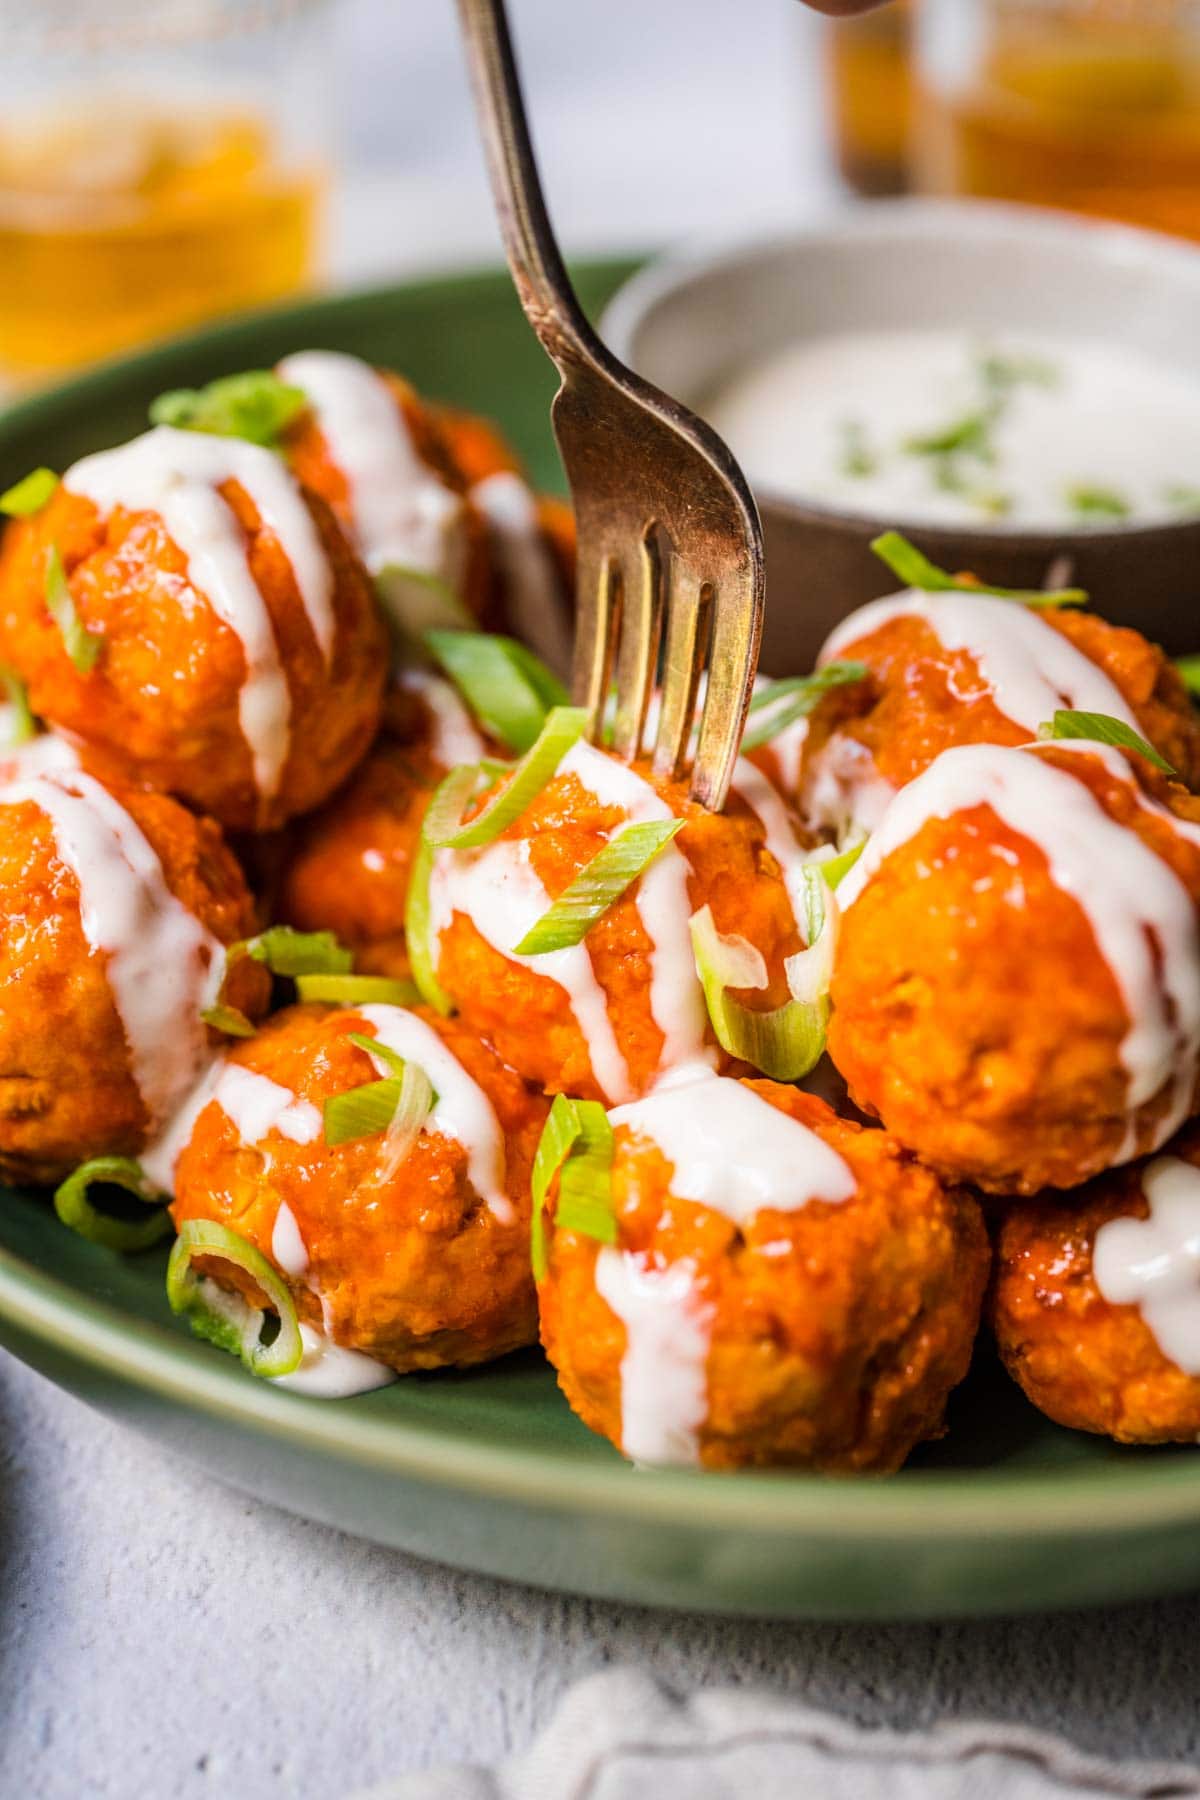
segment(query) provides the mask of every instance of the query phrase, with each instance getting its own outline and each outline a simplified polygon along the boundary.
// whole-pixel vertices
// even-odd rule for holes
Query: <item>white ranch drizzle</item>
[[[1135,1305],[1163,1354],[1188,1376],[1200,1376],[1200,1169],[1181,1159],[1165,1155],[1147,1164],[1140,1181],[1150,1208],[1147,1219],[1123,1217],[1107,1221],[1097,1230],[1093,1250],[1093,1274],[1100,1293],[1109,1303]]]
[[[308,1251],[294,1214],[286,1203],[281,1203],[277,1211],[272,1231],[271,1252],[274,1261],[284,1273],[298,1280],[306,1274],[309,1264]]]
[[[468,710],[452,684],[442,677],[425,670],[411,668],[400,671],[396,679],[399,687],[419,696],[429,716],[431,729],[429,749],[434,760],[447,770],[466,763],[475,763],[487,753],[487,747]]]
[[[157,855],[131,816],[97,780],[81,771],[31,776],[0,789],[0,804],[34,804],[52,824],[56,856],[72,873],[79,887],[81,929],[92,950],[105,958],[105,976],[128,1044],[131,1069],[153,1128],[161,1125],[190,1089],[209,1052],[200,1013],[215,1002],[224,970],[224,947],[170,891]]]
[[[801,870],[813,860],[811,856],[798,841],[791,811],[776,788],[763,771],[744,756],[736,762],[732,782],[733,790],[757,816],[764,828],[766,847],[779,865],[793,913],[804,935],[804,907]]]
[[[64,474],[64,485],[106,512],[115,507],[156,513],[187,561],[189,582],[242,644],[246,670],[239,703],[241,729],[251,753],[258,793],[268,799],[278,790],[290,747],[291,700],[269,612],[250,567],[244,530],[218,488],[229,480],[241,485],[286,555],[318,646],[328,662],[334,643],[333,573],[301,489],[280,458],[266,449],[239,439],[158,427],[121,447],[82,459]]]
[[[632,1098],[629,1072],[608,1014],[607,999],[594,974],[586,943],[536,956],[518,956],[512,948],[550,907],[552,899],[530,864],[528,840],[500,840],[485,848],[465,851],[440,850],[435,855],[430,882],[430,934],[435,945],[457,912],[467,918],[485,941],[505,957],[557,983],[563,989],[588,1048],[593,1075],[604,1096],[613,1102]]]
[[[966,652],[976,663],[981,681],[1000,712],[1032,734],[1060,708],[1097,712],[1117,718],[1137,731],[1139,722],[1117,687],[1091,659],[1033,608],[982,593],[928,593],[910,590],[871,602],[852,613],[833,630],[819,654],[818,667],[842,655],[850,647],[898,616],[923,620],[946,650]],[[978,696],[964,693],[964,701]]]
[[[424,1126],[458,1143],[467,1152],[468,1172],[473,1187],[501,1223],[512,1223],[516,1212],[504,1189],[505,1151],[503,1131],[489,1098],[427,1022],[399,1007],[382,1004],[358,1007],[359,1016],[373,1028],[376,1039],[398,1055],[417,1064],[427,1076],[437,1097]],[[384,1079],[394,1072],[382,1058],[374,1058],[380,1076]]]
[[[391,566],[413,569],[452,581],[459,571],[456,565],[464,511],[462,498],[446,486],[418,454],[396,396],[374,368],[354,356],[328,351],[306,351],[286,358],[277,366],[281,378],[305,391],[330,455],[347,482],[353,536],[368,570],[376,576]]]
[[[195,1083],[157,1135],[140,1154],[139,1160],[144,1172],[154,1187],[163,1193],[173,1195],[178,1163],[191,1138],[198,1117],[212,1099],[223,1065],[221,1059],[214,1059],[202,1072]]]
[[[494,564],[499,571],[514,634],[535,645],[552,663],[570,662],[570,642],[564,619],[561,575],[540,528],[535,498],[527,483],[517,473],[504,471],[492,474],[471,486],[470,497],[485,519]]]
[[[1007,747],[972,745],[946,750],[916,779],[899,792],[856,865],[846,874],[839,891],[843,911],[851,907],[882,862],[928,822],[983,805],[1044,853],[1053,882],[1080,904],[1121,994],[1130,1021],[1120,1052],[1128,1078],[1126,1104],[1130,1113],[1173,1082],[1172,1108],[1154,1127],[1153,1146],[1164,1142],[1186,1110],[1200,1052],[1200,949],[1195,902],[1173,870],[1133,832],[1110,818],[1085,784],[1039,754],[1039,746]],[[1102,748],[1087,741],[1056,743],[1053,750],[1092,755]],[[1123,759],[1104,756],[1106,766],[1134,787],[1133,773]]]
[[[794,1211],[817,1199],[841,1204],[856,1192],[856,1179],[843,1158],[812,1130],[770,1104],[742,1082],[706,1071],[685,1070],[661,1082],[648,1097],[610,1112],[611,1123],[652,1140],[673,1167],[671,1194],[719,1212],[740,1226],[762,1209]]]
[[[691,948],[688,924],[692,909],[688,893],[689,863],[674,841],[668,844],[639,878],[636,894],[636,908],[651,946],[650,1010],[664,1040],[658,1067],[668,1069],[709,1055],[704,1046],[707,1014]],[[558,776],[572,775],[603,804],[624,810],[629,823],[670,820],[674,815],[650,785],[626,765],[580,739],[559,764]]]
[[[243,1143],[250,1147],[258,1146],[273,1130],[297,1145],[311,1144],[321,1136],[323,1125],[321,1112],[310,1102],[299,1098],[289,1089],[254,1071],[234,1063],[226,1063],[219,1073],[212,1097],[234,1125]]]
[[[653,1266],[645,1254],[601,1247],[595,1263],[596,1290],[626,1327],[626,1347],[621,1364],[622,1449],[631,1460],[646,1465],[696,1466],[698,1459],[698,1435],[708,1411],[706,1366],[714,1310],[697,1290],[694,1265],[685,1258],[663,1268]]]
[[[810,824],[828,827],[841,837],[852,830],[869,833],[877,829],[898,789],[879,772],[868,746],[849,736],[836,731],[824,744],[803,773],[800,808]]]
[[[80,756],[75,746],[64,737],[54,732],[44,732],[22,744],[0,754],[0,783],[7,783],[37,775],[66,773],[80,768]]]
[[[363,1353],[339,1345],[313,1327],[302,1322],[299,1327],[303,1348],[302,1362],[292,1373],[272,1378],[275,1385],[314,1398],[340,1399],[375,1390],[397,1380],[395,1371]]]

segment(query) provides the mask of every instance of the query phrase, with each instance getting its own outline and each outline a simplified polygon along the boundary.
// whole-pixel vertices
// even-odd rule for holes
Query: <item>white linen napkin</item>
[[[1094,1800],[1181,1800],[1200,1795],[1200,1771],[1165,1765],[1111,1763],[1085,1755],[1063,1740],[1026,1728],[984,1722],[947,1724],[912,1734],[867,1728],[762,1691],[717,1688],[679,1699],[644,1671],[619,1669],[589,1677],[569,1690],[552,1720],[528,1751],[492,1769],[460,1765],[406,1776],[358,1796],[358,1800]]]

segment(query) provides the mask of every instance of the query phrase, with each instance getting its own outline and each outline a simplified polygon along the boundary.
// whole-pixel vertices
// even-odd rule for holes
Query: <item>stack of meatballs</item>
[[[873,605],[841,624],[811,682],[764,688],[724,812],[706,813],[679,782],[587,742],[555,679],[517,639],[561,653],[573,578],[570,516],[530,491],[515,456],[487,423],[425,402],[400,378],[330,352],[303,352],[260,376],[164,398],[146,435],[12,491],[0,558],[0,652],[16,719],[41,722],[0,768],[0,1168],[12,1182],[56,1187],[62,1216],[105,1243],[104,1183],[177,1231],[175,1291],[199,1328],[255,1369],[313,1394],[358,1392],[407,1372],[480,1364],[541,1339],[574,1411],[637,1462],[890,1472],[943,1426],[987,1309],[1002,1358],[1033,1403],[1061,1423],[1139,1443],[1200,1437],[1200,1296],[1181,1289],[1181,1259],[1200,1257],[1200,1129],[1200,799],[1200,727],[1177,671],[1141,636],[1082,612],[948,582]],[[450,628],[512,672],[523,714],[455,674]],[[795,1010],[827,1036],[827,1058],[781,1061],[779,1021]],[[637,831],[651,848],[596,886]]]

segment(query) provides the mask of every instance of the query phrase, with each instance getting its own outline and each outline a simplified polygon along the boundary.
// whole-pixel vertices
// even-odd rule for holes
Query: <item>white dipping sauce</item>
[[[1120,524],[1120,516],[1081,504],[1090,496],[1111,495],[1132,518],[1169,517],[1200,509],[1200,380],[1135,351],[1099,342],[975,334],[944,329],[843,333],[804,341],[765,358],[733,378],[706,403],[705,413],[761,487],[860,513],[913,523],[985,522],[1001,528]],[[912,450],[910,440],[939,436],[986,410],[999,395],[1000,411],[986,423],[981,456],[958,451],[951,458]],[[981,372],[989,355],[1032,371],[1001,390],[987,385]]]
[[[627,1342],[621,1365],[622,1415],[622,1450],[632,1461],[651,1466],[694,1466],[698,1460],[698,1436],[708,1410],[706,1364],[714,1310],[696,1290],[693,1265],[685,1259],[663,1268],[655,1267],[645,1255],[603,1246],[595,1262],[596,1290],[626,1327]]]
[[[1109,1303],[1135,1305],[1163,1354],[1187,1375],[1200,1376],[1200,1170],[1184,1160],[1166,1155],[1152,1161],[1143,1172],[1142,1185],[1150,1210],[1146,1220],[1126,1217],[1109,1220],[1097,1230],[1093,1252],[1093,1273],[1100,1292]]]

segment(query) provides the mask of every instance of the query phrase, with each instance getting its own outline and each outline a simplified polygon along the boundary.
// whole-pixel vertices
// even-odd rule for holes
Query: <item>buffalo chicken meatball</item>
[[[349,1010],[297,1006],[274,1016],[255,1038],[238,1046],[215,1072],[211,1100],[200,1111],[176,1166],[174,1221],[212,1220],[235,1231],[275,1265],[287,1283],[303,1326],[401,1372],[484,1362],[535,1340],[536,1308],[529,1262],[529,1173],[547,1105],[463,1025],[384,1004]],[[431,1083],[434,1105],[410,1144],[398,1146],[382,1131],[334,1142],[326,1105],[338,1095],[395,1074],[395,1057],[417,1064]],[[355,1043],[355,1035],[378,1042],[378,1055]]]
[[[627,766],[581,740],[570,749],[543,791],[494,841],[481,848],[436,850],[427,891],[429,958],[437,983],[462,1016],[528,1078],[547,1090],[615,1102],[643,1093],[661,1072],[714,1054],[691,943],[689,919],[707,906],[718,933],[738,940],[759,978],[747,1003],[767,1010],[789,997],[784,962],[803,947],[794,887],[803,850],[780,800],[757,770],[743,772],[755,804],[735,789],[725,814],[712,814],[688,799],[685,786]],[[614,837],[632,823],[672,820],[683,819],[680,832],[598,917],[580,942],[526,954],[517,949],[530,930]]]
[[[364,754],[379,724],[386,665],[386,630],[367,576],[324,502],[302,488],[272,451],[246,441],[160,427],[122,447],[86,458],[67,471],[58,490],[38,513],[10,524],[0,556],[0,656],[24,679],[35,714],[118,764],[129,778],[171,793],[234,828],[270,828],[324,800]]]
[[[1032,1403],[1058,1423],[1130,1443],[1195,1442],[1200,1438],[1200,1288],[1197,1284],[1196,1246],[1200,1241],[1200,1131],[1192,1125],[1151,1161],[1107,1174],[1067,1197],[1043,1195],[1014,1205],[1001,1220],[991,1311],[998,1347],[1006,1366]]]
[[[981,592],[922,593],[912,590],[867,604],[844,620],[826,642],[818,666],[841,662],[865,665],[865,678],[829,692],[812,716],[801,751],[797,798],[803,815],[816,826],[873,830],[895,791],[917,776],[946,748],[973,743],[1021,744],[1037,738],[1038,728],[1060,709],[1096,712],[1120,719],[1156,747],[1188,786],[1200,785],[1200,723],[1176,670],[1160,649],[1137,632],[1067,608],[1038,609]]]
[[[136,1156],[166,1123],[196,1079],[218,1040],[201,1019],[222,992],[225,1002],[254,1017],[266,1009],[269,973],[250,957],[237,958],[225,972],[224,947],[254,931],[253,902],[217,827],[160,794],[102,786],[94,776],[69,767],[16,775],[0,790],[0,1169],[8,1178],[54,1182],[86,1159],[105,1154]]]
[[[506,621],[542,649],[562,650],[564,600],[573,578],[573,538],[569,513],[554,502],[538,502],[523,479],[516,457],[488,422],[427,404],[401,377],[339,352],[309,351],[286,358],[277,373],[305,394],[309,406],[285,434],[284,450],[295,473],[331,505],[377,583],[382,599],[402,627],[421,600],[421,583],[431,577],[447,585],[474,617],[488,624]]]
[[[456,764],[477,761],[489,748],[451,685],[439,676],[413,669],[400,675],[387,701],[387,728],[360,767],[324,807],[292,827],[283,855],[275,907],[279,918],[303,930],[331,929],[356,952],[356,966],[363,971],[400,976],[408,974],[404,921],[409,882],[425,813],[440,779]]]
[[[844,909],[831,984],[829,1050],[854,1099],[934,1169],[998,1193],[1032,1193],[1045,1186],[1068,1187],[1164,1142],[1194,1109],[1200,1048],[1200,801],[1165,783],[1141,760],[1089,741],[1014,748],[973,744],[946,751],[897,796],[838,892]]]
[[[947,1396],[967,1371],[990,1257],[979,1208],[965,1192],[946,1188],[886,1134],[840,1120],[825,1103],[790,1086],[707,1075],[661,1086],[650,1097],[611,1112],[611,1234],[607,1243],[555,1217],[569,1177],[570,1160],[549,1190],[544,1220],[548,1250],[539,1292],[542,1340],[570,1403],[584,1421],[640,1463],[731,1467],[785,1465],[840,1472],[895,1470],[920,1441],[940,1435]]]

